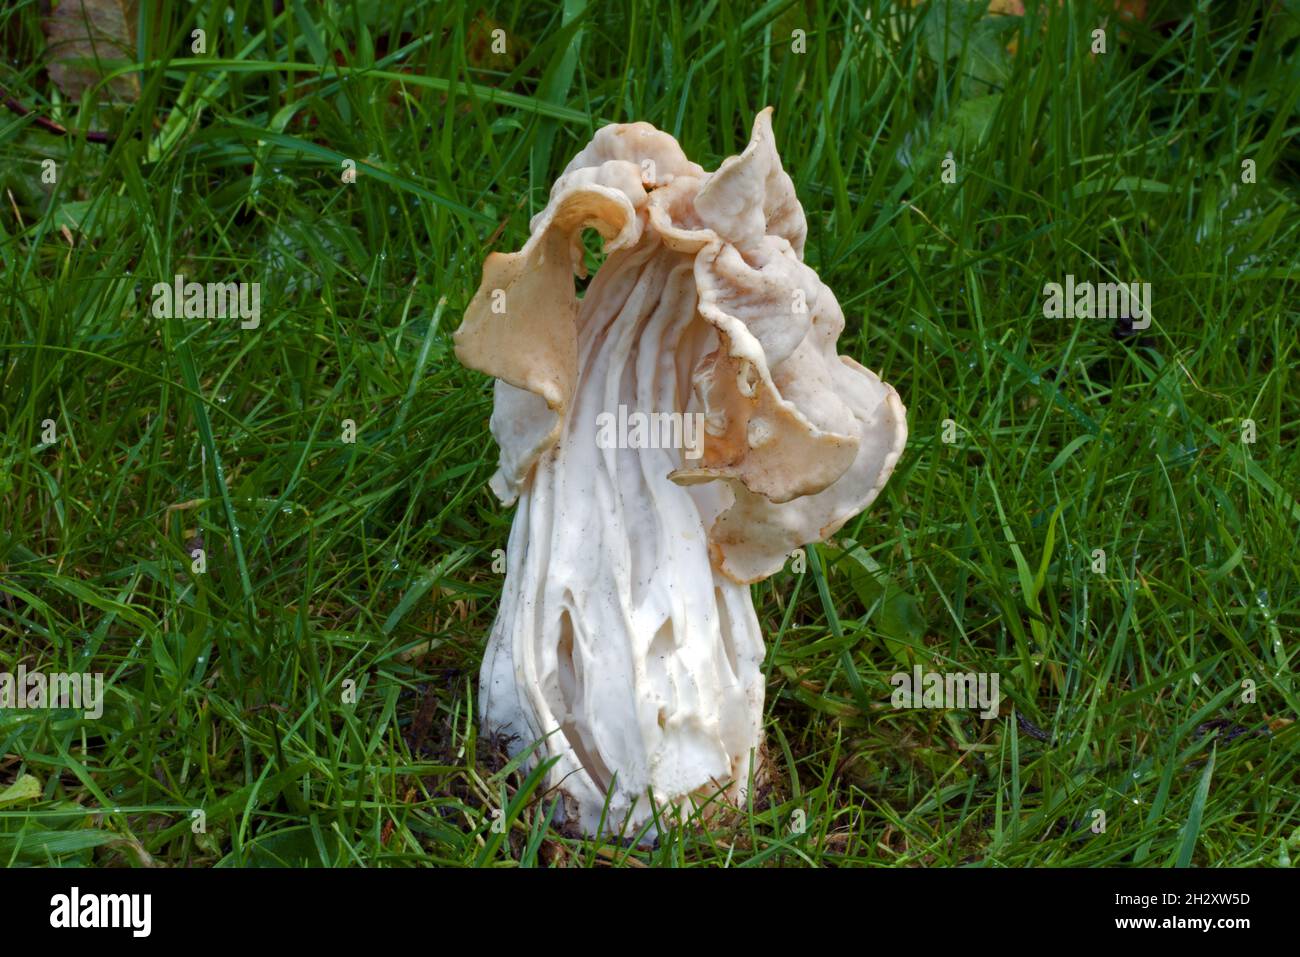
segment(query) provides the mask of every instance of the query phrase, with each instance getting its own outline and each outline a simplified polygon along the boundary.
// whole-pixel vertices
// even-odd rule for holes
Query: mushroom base
[[[559,794],[563,819],[587,835],[634,834],[659,815],[717,800],[743,805],[762,748],[763,642],[748,586],[731,581],[712,567],[707,530],[732,499],[725,483],[683,486],[668,477],[684,464],[685,448],[599,448],[598,416],[620,406],[646,413],[692,414],[688,372],[717,340],[696,314],[691,256],[668,251],[648,232],[634,250],[611,254],[588,290],[580,315],[580,370],[573,406],[557,443],[539,458],[531,482],[521,494],[509,541],[502,604],[488,643],[481,676],[480,703],[483,732],[504,742],[511,756],[537,745],[529,761],[556,759],[547,776],[548,800]],[[642,839],[654,839],[653,823]]]

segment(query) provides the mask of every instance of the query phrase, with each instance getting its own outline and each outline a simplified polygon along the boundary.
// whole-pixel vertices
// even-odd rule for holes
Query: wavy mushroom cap
[[[509,505],[525,487],[540,456],[558,441],[577,386],[579,304],[572,275],[583,274],[581,231],[593,227],[601,233],[607,252],[634,247],[651,238],[676,253],[693,256],[697,320],[715,329],[719,346],[688,371],[706,420],[702,460],[671,474],[676,483],[725,482],[734,500],[714,521],[708,536],[715,568],[735,582],[754,582],[778,571],[791,550],[829,536],[872,502],[892,472],[907,440],[905,410],[895,390],[858,363],[835,352],[844,319],[834,294],[802,260],[807,228],[805,216],[774,146],[769,107],[757,116],[748,148],[710,173],[687,159],[674,139],[644,122],[607,126],[570,162],[552,188],[548,206],[532,219],[529,242],[517,253],[488,255],[481,284],[454,339],[460,362],[497,378],[491,429],[500,447],[500,465],[490,486]]]

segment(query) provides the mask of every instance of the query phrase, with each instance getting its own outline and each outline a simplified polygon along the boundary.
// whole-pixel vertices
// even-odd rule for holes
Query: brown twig
[[[35,124],[42,129],[53,134],[64,136],[75,135],[63,126],[45,117],[35,114],[15,98],[9,95],[7,90],[0,88],[0,94],[4,97],[3,101],[6,108],[20,116],[26,117],[31,116]],[[87,142],[104,143],[110,143],[112,138],[108,132],[91,130],[84,133]]]

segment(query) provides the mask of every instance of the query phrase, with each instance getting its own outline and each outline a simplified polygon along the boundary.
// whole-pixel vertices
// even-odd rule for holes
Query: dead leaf
[[[86,90],[100,81],[112,68],[111,61],[134,60],[134,49],[126,0],[52,0],[43,6],[42,25],[47,39],[47,70],[52,80],[67,97],[78,101]],[[133,102],[139,97],[139,77],[133,73],[116,77],[100,89],[102,96],[116,102]]]
[[[37,778],[29,774],[23,774],[12,784],[0,791],[0,806],[14,803],[40,799],[41,794],[41,787]]]

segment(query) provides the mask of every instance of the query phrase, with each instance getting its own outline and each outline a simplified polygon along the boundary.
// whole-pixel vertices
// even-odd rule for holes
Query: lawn
[[[994,15],[983,2],[710,3],[144,2],[95,1],[97,43],[85,43],[85,19],[15,0],[0,20],[0,673],[102,673],[102,715],[71,708],[0,708],[0,865],[725,865],[1291,867],[1300,856],[1300,480],[1300,2],[1073,3]],[[568,837],[547,823],[553,805],[537,774],[502,760],[476,725],[478,668],[503,587],[500,562],[513,514],[492,496],[491,380],[458,364],[450,341],[491,252],[520,249],[556,175],[604,124],[648,120],[708,170],[745,148],[755,113],[771,105],[777,146],[809,221],[805,259],[836,294],[848,322],[838,347],[896,387],[908,411],[908,447],[879,500],[752,592],[767,644],[765,717],[772,780],[737,817],[667,829],[654,846]],[[893,708],[891,675],[917,667],[1000,675],[1001,710]],[[1054,315],[1050,283],[1149,283],[1146,320]],[[201,319],[160,301],[177,276],[198,283],[259,283],[258,310]]]

